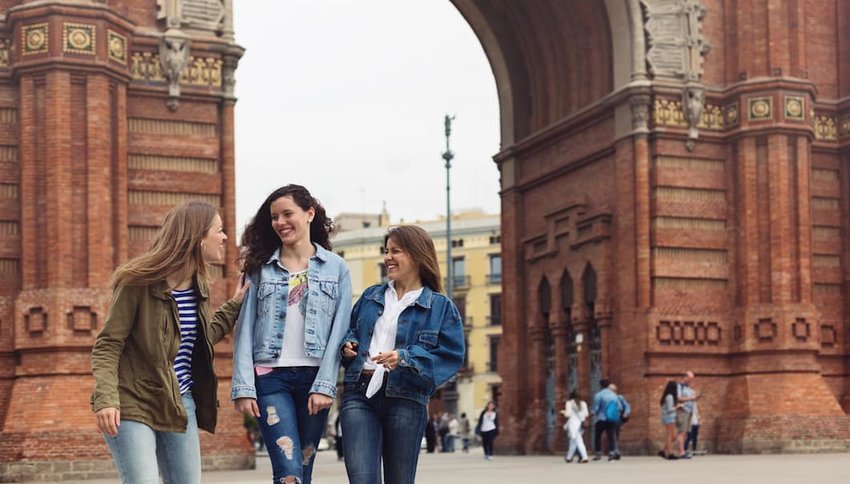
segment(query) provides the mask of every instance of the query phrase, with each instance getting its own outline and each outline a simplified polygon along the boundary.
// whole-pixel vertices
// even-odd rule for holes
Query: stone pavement
[[[501,482],[520,482],[524,484],[574,483],[605,484],[837,484],[850,484],[850,454],[776,455],[708,455],[680,461],[666,461],[656,457],[624,457],[621,461],[609,462],[604,460],[587,464],[566,464],[560,456],[496,456],[493,461],[484,461],[479,449],[470,454],[421,454],[417,484],[479,484]],[[257,455],[257,470],[212,472],[204,473],[203,483],[224,483],[269,484],[271,475],[269,461],[265,455]],[[337,461],[335,453],[326,451],[319,454],[313,480],[314,484],[346,484],[344,465]],[[116,484],[116,480],[93,480],[89,481],[64,481],[90,484]]]

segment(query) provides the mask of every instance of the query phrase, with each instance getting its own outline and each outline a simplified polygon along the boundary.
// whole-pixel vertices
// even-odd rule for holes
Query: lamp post
[[[447,274],[446,293],[451,300],[453,297],[453,268],[451,252],[452,247],[451,228],[450,182],[450,176],[451,162],[454,156],[450,148],[451,122],[456,118],[453,116],[445,115],[444,119],[446,143],[446,149],[442,156],[445,161],[446,175],[446,205],[447,209],[446,220],[446,240],[447,246],[446,250]]]

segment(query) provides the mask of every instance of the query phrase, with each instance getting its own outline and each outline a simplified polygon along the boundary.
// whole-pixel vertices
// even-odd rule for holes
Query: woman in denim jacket
[[[339,349],[349,325],[351,298],[350,274],[344,261],[330,250],[329,236],[333,229],[333,224],[318,201],[301,185],[288,185],[274,191],[263,203],[242,236],[243,267],[251,284],[239,317],[234,344],[234,368],[231,397],[237,410],[257,418],[272,464],[275,482],[309,483],[316,450],[325,427],[329,408],[335,397],[340,358]]]
[[[390,230],[385,237],[385,261],[389,283],[370,287],[361,296],[352,312],[351,327],[342,350],[346,369],[341,409],[342,427],[346,440],[344,456],[349,482],[353,484],[373,484],[381,481],[381,459],[383,463],[384,483],[405,484],[414,482],[420,446],[425,428],[429,398],[436,388],[454,376],[464,361],[464,342],[462,322],[458,310],[449,298],[441,293],[441,281],[434,243],[426,232],[417,226],[399,226]]]

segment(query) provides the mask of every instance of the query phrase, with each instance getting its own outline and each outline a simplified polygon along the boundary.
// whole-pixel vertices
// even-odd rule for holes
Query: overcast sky
[[[394,222],[433,219],[445,213],[444,114],[456,114],[451,141],[455,156],[452,171],[452,208],[481,208],[490,213],[499,213],[498,170],[491,157],[499,150],[499,108],[494,78],[480,43],[464,19],[448,0],[241,0],[234,3],[236,41],[247,49],[237,68],[236,141],[236,194],[237,228],[239,233],[271,190],[290,182],[305,185],[333,217],[341,212],[379,212],[384,201]]]

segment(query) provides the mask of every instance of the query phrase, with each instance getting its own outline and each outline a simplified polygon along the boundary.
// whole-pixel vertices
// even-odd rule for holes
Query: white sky
[[[456,114],[451,141],[455,156],[452,169],[452,209],[480,208],[490,213],[499,212],[498,171],[492,157],[499,149],[499,108],[494,78],[480,42],[449,0],[241,0],[234,2],[235,40],[247,49],[236,71],[236,191],[237,231],[241,230],[271,190],[289,183],[303,184],[320,200],[332,217],[342,212],[379,212],[385,200],[393,222],[433,219],[445,213],[444,114]]]

